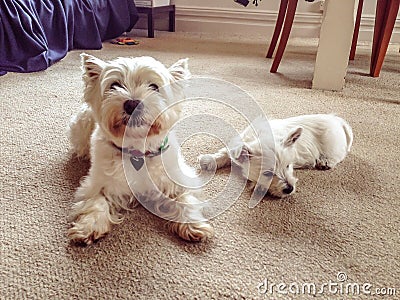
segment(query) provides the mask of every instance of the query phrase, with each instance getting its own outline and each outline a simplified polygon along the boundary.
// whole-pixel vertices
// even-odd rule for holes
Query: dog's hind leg
[[[69,139],[72,146],[75,154],[79,157],[90,158],[90,144],[91,136],[95,126],[95,122],[90,109],[87,104],[83,104],[80,109],[78,113],[72,117],[69,126]]]
[[[339,160],[330,158],[324,155],[322,155],[316,160],[315,167],[316,169],[323,170],[328,170],[333,168],[341,161]]]
[[[315,168],[319,170],[327,170],[332,169],[330,168],[332,167],[328,166],[328,162],[326,158],[322,156],[320,158],[316,160],[315,164]]]
[[[199,158],[200,165],[202,170],[209,171],[213,171],[230,165],[231,164],[231,160],[228,153],[226,148],[221,148],[217,153],[211,154],[200,155]]]

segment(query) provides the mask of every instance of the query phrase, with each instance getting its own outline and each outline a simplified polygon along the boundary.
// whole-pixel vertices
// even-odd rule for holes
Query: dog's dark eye
[[[150,84],[149,87],[149,88],[153,90],[158,91],[159,89],[158,85],[154,84]]]
[[[290,166],[291,165],[287,165],[286,168],[288,169]]]
[[[110,86],[110,89],[122,88],[122,87],[121,83],[117,82],[113,82]]]
[[[262,174],[267,177],[272,177],[274,175],[273,171],[268,171],[270,170],[266,171]]]

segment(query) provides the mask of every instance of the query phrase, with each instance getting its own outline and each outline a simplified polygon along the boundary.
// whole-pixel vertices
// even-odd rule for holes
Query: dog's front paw
[[[103,216],[97,212],[91,212],[91,213],[79,215],[76,220],[72,223],[72,227],[68,231],[68,236],[70,240],[76,243],[81,244],[89,245],[91,244],[105,235],[109,232],[111,228],[111,224],[108,219]]]
[[[193,242],[197,242],[204,241],[213,237],[214,235],[214,231],[213,227],[209,224],[205,222],[193,223],[182,223],[170,222],[168,224],[170,231],[176,234],[185,240]]]
[[[204,155],[200,155],[198,159],[200,164],[201,169],[207,171],[215,171],[217,168],[217,164],[213,156],[208,154]]]

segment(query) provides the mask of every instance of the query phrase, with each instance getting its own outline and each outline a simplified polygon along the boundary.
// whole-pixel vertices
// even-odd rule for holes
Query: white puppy
[[[352,129],[346,121],[339,117],[331,114],[317,114],[300,116],[284,119],[277,119],[266,122],[263,118],[258,118],[240,134],[240,138],[235,138],[231,144],[230,150],[222,148],[216,154],[199,156],[202,169],[211,170],[230,165],[231,160],[242,169],[242,174],[252,182],[252,186],[261,192],[268,191],[272,195],[278,197],[284,197],[294,193],[297,180],[293,174],[293,168],[306,168],[329,169],[334,167],[345,158],[350,150],[353,139]],[[274,142],[270,142],[272,133]],[[271,151],[275,155],[270,155]]]
[[[76,202],[71,213],[72,225],[68,232],[69,238],[74,241],[89,244],[108,233],[113,225],[122,222],[121,211],[137,204],[136,199],[159,216],[169,220],[168,228],[185,240],[198,241],[211,237],[214,231],[203,217],[202,204],[187,188],[188,184],[185,174],[189,169],[180,154],[179,146],[174,134],[170,129],[179,119],[181,111],[178,101],[184,99],[181,82],[190,76],[187,59],[180,60],[169,68],[150,57],[120,58],[107,62],[86,54],[82,54],[84,89],[84,103],[79,113],[73,117],[70,126],[70,139],[77,156],[91,158],[91,167],[89,173],[82,182],[76,193]],[[181,171],[182,165],[186,172]]]

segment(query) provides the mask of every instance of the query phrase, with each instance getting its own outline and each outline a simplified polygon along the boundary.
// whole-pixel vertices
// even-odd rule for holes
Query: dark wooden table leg
[[[370,75],[373,77],[378,77],[380,73],[388,46],[392,33],[395,23],[397,15],[399,10],[400,0],[378,0],[377,4],[376,13],[376,19],[375,26],[378,27],[374,29],[374,37],[372,53],[371,58]],[[376,23],[378,19],[379,24]]]
[[[175,32],[175,7],[172,7],[174,8],[170,11],[169,12],[169,31],[171,32]]]
[[[137,7],[137,11],[142,14],[146,14],[147,18],[148,28],[148,37],[150,38],[154,38],[155,32],[155,17],[159,14],[164,14],[169,13],[169,31],[175,31],[175,5],[166,5],[168,6],[146,7]]]
[[[375,58],[381,34],[382,25],[384,17],[387,4],[387,0],[377,0],[376,8],[376,12],[374,26],[374,30],[372,48],[371,56],[370,73],[374,67],[375,63]]]
[[[290,33],[292,26],[297,6],[298,0],[289,0],[284,25],[275,58],[271,67],[270,72],[273,73],[277,72],[278,67],[282,58]]]
[[[359,0],[359,1],[356,18],[354,31],[353,34],[352,44],[350,53],[349,58],[349,60],[354,60],[355,56],[356,48],[359,32],[361,18],[363,5],[364,0]]]
[[[288,2],[288,0],[281,0],[279,10],[275,27],[271,41],[268,50],[266,57],[268,58],[272,58],[279,36],[281,32],[282,27],[286,13]]]
[[[154,25],[153,10],[150,10],[147,15],[148,21],[148,37],[150,38],[154,38]]]

